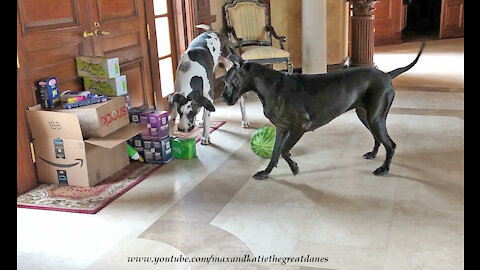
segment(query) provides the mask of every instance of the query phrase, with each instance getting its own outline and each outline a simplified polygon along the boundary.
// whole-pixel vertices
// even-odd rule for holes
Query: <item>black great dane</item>
[[[221,97],[230,107],[246,92],[253,91],[258,95],[264,110],[264,114],[276,127],[276,138],[273,152],[270,162],[265,170],[257,172],[253,177],[258,180],[265,179],[277,164],[280,154],[286,161],[295,176],[299,170],[297,165],[290,157],[290,150],[306,132],[311,131],[328,123],[338,116],[354,108],[360,120],[371,133],[375,141],[373,150],[365,154],[363,158],[370,159],[375,158],[381,142],[386,150],[386,158],[383,164],[372,173],[376,175],[383,175],[388,173],[390,165],[396,146],[388,134],[386,127],[386,118],[394,98],[394,88],[392,84],[392,79],[412,68],[417,62],[424,48],[424,42],[415,60],[407,66],[385,73],[375,68],[363,67],[348,68],[343,70],[324,74],[286,74],[266,67],[256,63],[244,61],[237,55],[232,55],[228,58],[235,64],[225,75],[225,90]]]

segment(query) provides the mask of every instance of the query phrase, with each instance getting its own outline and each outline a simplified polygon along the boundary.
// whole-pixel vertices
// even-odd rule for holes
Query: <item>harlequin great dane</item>
[[[249,91],[254,91],[259,97],[264,109],[264,114],[276,127],[276,137],[272,157],[266,169],[258,172],[253,177],[257,179],[265,179],[277,164],[280,155],[286,160],[294,175],[299,171],[297,164],[290,157],[290,151],[306,131],[312,131],[328,123],[333,119],[351,109],[355,109],[360,120],[371,133],[375,141],[373,150],[365,154],[364,159],[375,159],[380,143],[386,148],[386,158],[383,164],[373,172],[376,176],[388,173],[396,145],[387,133],[386,124],[386,118],[394,98],[394,88],[392,84],[392,79],[412,68],[417,62],[424,48],[424,42],[415,60],[407,66],[385,73],[377,69],[364,67],[350,68],[339,71],[323,74],[308,75],[304,74],[285,74],[252,62],[245,62],[235,54],[230,57],[236,66],[229,69],[225,77],[225,90],[222,95],[223,100],[229,105],[235,104],[239,97]]]
[[[210,112],[216,111],[213,105],[214,90],[213,87],[215,77],[220,77],[225,74],[225,70],[231,67],[232,63],[224,58],[233,53],[235,54],[234,50],[230,47],[230,42],[226,36],[212,30],[206,25],[197,25],[196,27],[206,30],[191,42],[180,60],[177,69],[174,87],[174,93],[166,97],[169,104],[170,125],[170,132],[174,126],[177,116],[179,116],[178,126],[178,130],[182,132],[189,132],[194,128],[196,116],[200,108],[203,107],[203,131],[201,143],[205,145],[210,143]],[[245,102],[242,96],[240,102],[242,117],[242,127],[248,127],[248,122],[246,118]]]

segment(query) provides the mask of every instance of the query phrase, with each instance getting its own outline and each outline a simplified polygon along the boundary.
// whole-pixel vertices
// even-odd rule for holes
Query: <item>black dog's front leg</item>
[[[277,130],[274,147],[271,159],[266,169],[258,172],[252,177],[258,180],[262,180],[268,177],[269,174],[272,170],[277,164],[281,153],[281,149],[283,148],[283,145],[290,135],[290,131],[282,128],[277,128]]]

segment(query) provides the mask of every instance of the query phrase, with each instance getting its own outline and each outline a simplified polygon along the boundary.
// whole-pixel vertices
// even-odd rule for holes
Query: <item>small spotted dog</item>
[[[233,64],[226,58],[235,51],[231,48],[227,37],[221,33],[215,32],[206,25],[197,25],[196,27],[206,30],[191,42],[180,60],[177,69],[175,83],[175,92],[166,97],[169,104],[169,115],[171,115],[169,126],[171,132],[179,115],[178,127],[178,131],[183,132],[189,132],[194,128],[196,116],[198,114],[200,107],[204,107],[203,114],[203,132],[201,140],[202,145],[206,145],[210,143],[210,112],[216,111],[213,105],[214,89],[214,78],[223,76]],[[245,111],[245,102],[242,97],[240,101],[242,116],[242,127],[248,127]]]

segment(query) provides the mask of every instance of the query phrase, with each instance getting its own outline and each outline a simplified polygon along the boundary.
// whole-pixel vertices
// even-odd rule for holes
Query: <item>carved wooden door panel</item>
[[[445,38],[464,37],[464,0],[443,0],[442,4],[440,24],[440,38]]]
[[[75,57],[79,55],[93,55],[92,39],[83,37],[83,31],[88,32],[92,30],[88,22],[88,17],[86,1],[78,0],[67,1],[63,0],[18,0],[17,19],[17,50],[19,61],[19,73],[21,85],[21,95],[26,107],[37,104],[34,93],[34,81],[46,76],[57,76],[58,89],[81,89],[82,81],[77,76],[76,72]]]
[[[121,74],[127,76],[127,87],[131,100],[132,107],[144,106],[154,106],[155,104],[152,86],[149,60],[147,30],[146,25],[144,0],[89,0],[89,5],[91,9],[91,18],[93,22],[95,34],[93,38],[95,55],[99,56],[114,57],[119,57],[120,67]]]
[[[76,75],[75,57],[79,55],[93,55],[92,39],[83,37],[83,31],[89,32],[92,30],[89,21],[87,4],[86,0],[17,0],[17,111],[25,112],[26,108],[37,104],[34,82],[43,77],[56,76],[59,89],[81,89],[82,81]],[[19,195],[35,186],[35,173],[28,147],[31,135],[25,118],[23,114],[18,114],[17,128],[20,128],[17,140],[17,150],[21,150],[17,155],[17,182],[17,190]]]

